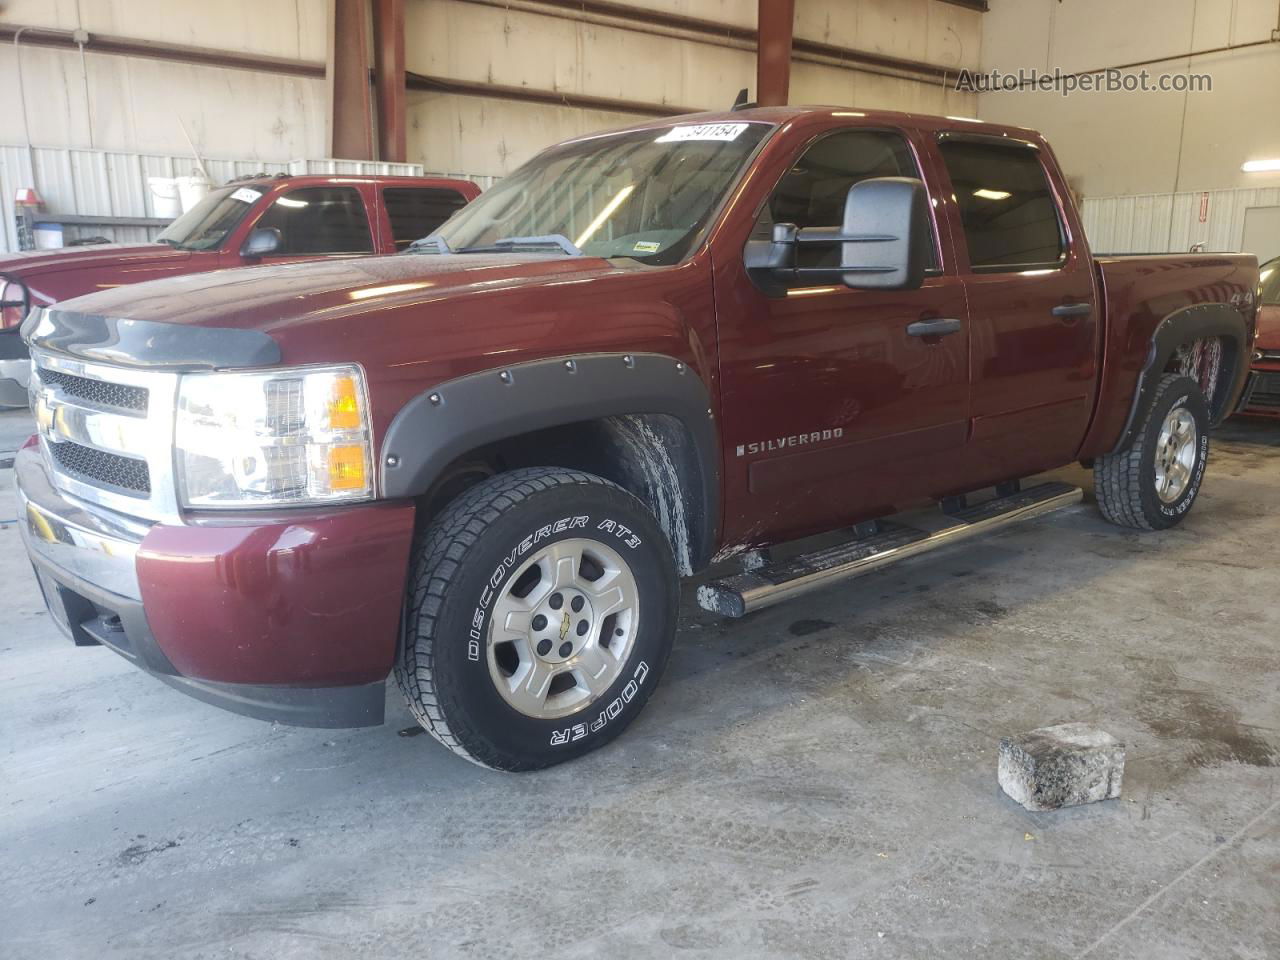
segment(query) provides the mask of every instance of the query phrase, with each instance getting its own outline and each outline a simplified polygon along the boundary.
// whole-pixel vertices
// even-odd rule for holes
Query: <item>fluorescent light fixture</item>
[[[288,197],[280,197],[275,202],[280,205],[292,208],[302,208],[308,206],[309,202]]]
[[[635,189],[635,185],[627,185],[621,189],[574,242],[574,245],[580,248],[591,238]]]
[[[994,190],[983,188],[974,191],[974,196],[985,199],[996,201],[1006,200],[1011,197],[1011,193],[1007,191]]]
[[[1280,158],[1271,158],[1271,159],[1247,161],[1242,166],[1242,171],[1248,173],[1271,172],[1280,172]]]

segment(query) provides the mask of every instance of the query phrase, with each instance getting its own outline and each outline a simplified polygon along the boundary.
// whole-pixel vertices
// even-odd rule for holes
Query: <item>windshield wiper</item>
[[[529,236],[504,238],[485,245],[461,248],[457,253],[504,252],[521,247],[538,249],[557,248],[570,256],[584,256],[584,252],[566,237],[558,233],[539,236]]]
[[[165,244],[177,249],[186,249],[182,242],[169,238],[161,237],[157,237],[154,242]]]
[[[425,252],[433,252],[443,256],[454,252],[442,236],[433,234],[410,243],[408,252],[420,253]]]

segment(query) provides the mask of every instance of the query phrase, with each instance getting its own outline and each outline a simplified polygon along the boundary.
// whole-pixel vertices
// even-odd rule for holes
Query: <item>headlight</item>
[[[373,494],[368,404],[363,375],[357,366],[285,368],[259,373],[218,373],[185,375],[180,379],[175,437],[177,469],[182,503],[189,507],[218,508],[297,505],[369,499]]]

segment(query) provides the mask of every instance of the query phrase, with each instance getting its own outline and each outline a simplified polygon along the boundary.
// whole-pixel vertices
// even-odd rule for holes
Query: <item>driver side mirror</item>
[[[919,179],[893,177],[864,180],[852,186],[847,193],[842,228],[822,227],[798,228],[793,224],[775,223],[770,241],[749,241],[745,254],[746,267],[753,278],[767,293],[799,285],[841,283],[854,289],[917,289],[922,285],[932,244],[926,192]],[[797,266],[797,252],[804,247],[829,247],[840,246],[840,266]]]
[[[29,289],[23,282],[0,273],[0,333],[16,332],[28,314],[31,306]]]
[[[283,246],[283,238],[280,230],[275,228],[259,228],[251,231],[241,248],[241,255],[246,258],[260,258],[278,252]]]

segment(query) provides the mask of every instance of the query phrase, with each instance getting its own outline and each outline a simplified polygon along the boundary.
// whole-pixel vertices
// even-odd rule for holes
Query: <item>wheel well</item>
[[[1237,343],[1232,337],[1210,336],[1189,341],[1177,346],[1169,357],[1163,372],[1180,374],[1196,380],[1209,405],[1211,420],[1216,424],[1225,413],[1224,407],[1229,401],[1232,386],[1240,359]]]
[[[609,417],[540,429],[479,447],[457,458],[419,499],[419,522],[427,521],[464,490],[494,474],[521,467],[548,466],[582,470],[610,480],[637,497],[651,510],[669,539],[680,574],[689,575],[706,563],[714,546],[711,542],[712,519],[703,515],[703,467],[694,438],[678,417],[662,414],[646,414]]]

